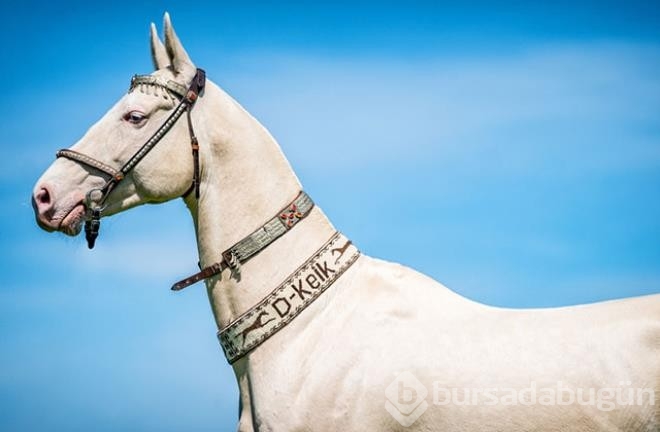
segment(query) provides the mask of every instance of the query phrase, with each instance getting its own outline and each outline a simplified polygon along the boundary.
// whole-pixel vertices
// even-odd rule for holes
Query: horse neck
[[[220,261],[222,252],[260,227],[296,197],[301,189],[301,185],[275,140],[262,125],[229,96],[210,82],[200,103],[197,123],[204,126],[200,130],[201,194],[198,202],[191,196],[186,201],[194,219],[201,267]],[[240,280],[231,278],[227,269],[222,275],[207,280],[207,290],[218,328],[224,327],[263,298],[291,273],[331,236],[335,229],[316,206],[306,219],[243,265]]]

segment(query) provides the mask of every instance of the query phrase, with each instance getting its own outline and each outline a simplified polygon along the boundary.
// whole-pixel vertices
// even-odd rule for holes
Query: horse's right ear
[[[176,34],[172,25],[169,14],[166,12],[164,16],[164,38],[165,46],[173,72],[176,76],[180,74],[187,79],[192,79],[195,73],[195,67],[189,57]]]
[[[151,51],[152,61],[155,69],[158,70],[166,68],[170,65],[170,61],[165,47],[159,38],[155,24],[151,22],[150,31]]]

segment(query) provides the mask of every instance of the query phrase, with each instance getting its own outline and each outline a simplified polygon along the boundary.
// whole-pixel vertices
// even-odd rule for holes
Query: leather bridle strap
[[[100,171],[112,178],[118,175],[119,171],[112,167],[106,164],[91,157],[76,151],[69,149],[60,149],[56,154],[56,158],[64,157]]]
[[[234,277],[239,277],[241,265],[257,254],[291,229],[309,214],[314,205],[313,200],[302,190],[296,198],[262,226],[226,250],[222,254],[222,260],[204,268],[199,272],[174,284],[170,289],[177,291],[203,280],[221,273],[226,269],[230,268]]]
[[[102,162],[74,150],[64,149],[57,152],[55,156],[66,158],[98,170],[110,177],[101,188],[92,190],[87,193],[86,204],[88,215],[85,225],[86,236],[89,249],[93,248],[98,232],[103,205],[111,192],[142,159],[146,156],[174,125],[184,112],[188,113],[187,117],[192,149],[194,168],[192,185],[185,195],[194,190],[199,199],[199,145],[192,126],[190,111],[205,85],[205,71],[199,68],[186,92],[180,84],[170,80],[166,81],[151,75],[133,77],[129,92],[140,86],[154,86],[162,88],[170,94],[180,98],[180,102],[166,120],[142,146],[117,170]],[[92,196],[95,191],[101,195],[96,199]]]
[[[179,104],[157,131],[129,158],[120,169],[118,175],[113,176],[101,190],[107,189],[102,199],[101,204],[105,201],[109,193],[119,182],[123,180],[128,173],[133,170],[138,163],[153,149],[174,125],[184,112],[189,112],[203,89],[205,84],[205,73],[202,69],[198,69],[192,81],[188,90],[181,100]],[[133,78],[132,83],[132,88],[140,83],[142,77],[138,76]],[[189,130],[191,134],[191,140],[197,145],[197,140],[193,133],[191,124]],[[191,121],[190,115],[188,116],[189,123]],[[167,89],[174,92],[174,89]]]

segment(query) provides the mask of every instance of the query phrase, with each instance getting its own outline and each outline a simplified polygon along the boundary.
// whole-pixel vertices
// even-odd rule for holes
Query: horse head
[[[189,94],[191,82],[200,75],[182,45],[173,28],[169,16],[164,14],[164,43],[159,39],[155,25],[151,23],[151,52],[155,71],[148,75],[134,77],[128,92],[69,149],[58,152],[58,157],[37,182],[32,195],[32,201],[38,226],[48,231],[58,231],[74,236],[80,232],[84,221],[97,217],[111,215],[142,204],[163,202],[185,195],[190,188],[195,169],[195,163],[191,149],[192,123],[204,98],[197,99],[198,94]],[[178,110],[179,117],[187,112],[189,125],[172,118]],[[145,151],[144,147],[151,142],[153,147]]]

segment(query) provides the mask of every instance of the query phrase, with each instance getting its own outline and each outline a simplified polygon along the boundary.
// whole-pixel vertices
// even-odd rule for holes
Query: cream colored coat
[[[576,403],[568,405],[438,404],[433,393],[437,387],[526,389],[531,385],[552,386],[559,382],[571,389],[600,389],[619,385],[660,390],[660,295],[574,307],[534,310],[513,310],[490,307],[464,299],[432,279],[400,265],[362,256],[334,285],[294,321],[234,366],[240,392],[239,431],[378,431],[401,430],[457,432],[462,431],[660,431],[660,401],[605,411]],[[198,203],[192,196],[185,199],[195,223],[201,264],[205,266],[220,260],[219,253],[263,224],[295,196],[302,187],[273,138],[249,113],[211,81],[191,113],[201,145],[202,193]],[[308,218],[242,267],[242,281],[236,282],[226,273],[207,281],[208,293],[218,328],[222,328],[265,296],[328,239],[335,229],[317,206]],[[161,202],[180,197],[188,187],[193,173],[186,123],[182,119],[111,195],[107,215],[148,202]],[[127,94],[72,148],[119,167],[167,117],[173,102],[137,91]],[[37,221],[45,229],[78,234],[84,217],[83,197],[87,191],[104,183],[102,177],[74,162],[60,158],[43,175],[33,191]],[[152,51],[156,74],[187,85],[195,69],[165,15],[165,46],[160,42],[152,24]],[[411,372],[427,391],[427,410],[407,428],[386,409],[392,384],[401,372]],[[140,125],[126,121],[126,114],[134,111],[147,117]],[[409,383],[397,388],[404,400]]]

